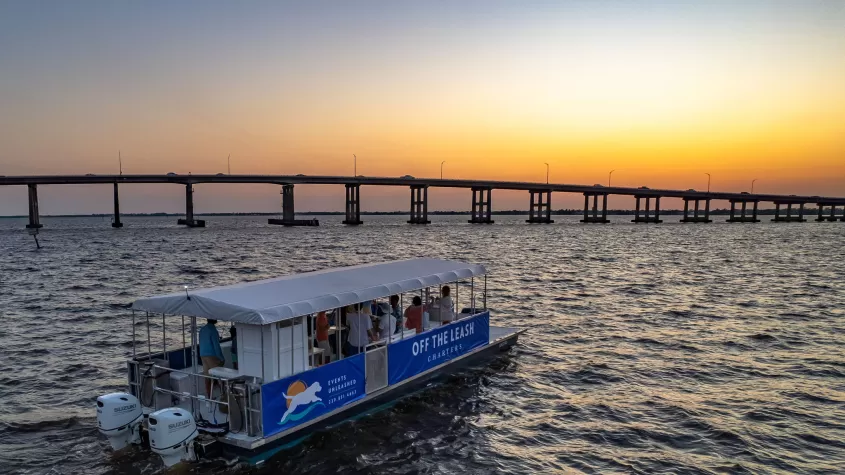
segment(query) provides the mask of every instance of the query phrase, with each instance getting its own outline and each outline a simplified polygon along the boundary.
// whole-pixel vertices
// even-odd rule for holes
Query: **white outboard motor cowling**
[[[196,461],[193,441],[198,435],[196,423],[190,412],[178,407],[164,409],[151,413],[148,419],[148,427],[151,450],[161,456],[165,466],[169,467],[183,461]]]
[[[99,431],[108,438],[113,450],[119,450],[130,444],[141,444],[141,438],[140,430],[143,419],[143,411],[139,400],[130,394],[122,393],[111,393],[97,398],[97,418]]]

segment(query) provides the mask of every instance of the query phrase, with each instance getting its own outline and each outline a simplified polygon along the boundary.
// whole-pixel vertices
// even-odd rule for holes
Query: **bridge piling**
[[[536,223],[549,224],[554,222],[551,218],[551,190],[541,191],[529,190],[530,198],[529,219],[525,221],[528,223]]]
[[[359,225],[363,223],[360,217],[360,184],[345,184],[346,194],[346,206],[345,219],[342,224],[349,225]]]
[[[184,225],[190,228],[199,227],[205,227],[205,220],[198,220],[194,219],[193,191],[193,185],[190,183],[186,184],[186,211],[185,218],[177,220],[177,224]]]
[[[431,224],[427,217],[428,205],[428,185],[413,185],[410,187],[411,193],[410,218],[408,221],[409,224]]]
[[[113,185],[114,213],[114,217],[111,226],[114,228],[122,228],[123,224],[120,219],[119,195],[118,184],[116,181]]]
[[[825,221],[834,222],[839,219],[836,214],[836,204],[832,203],[818,202],[817,205],[818,217],[814,221],[821,222]],[[825,206],[829,206],[830,210],[829,215],[825,216],[824,211]],[[843,219],[845,222],[845,211],[843,211]]]
[[[284,184],[281,191],[282,199],[282,219],[272,218],[268,219],[268,224],[281,225],[288,227],[293,226],[318,226],[320,222],[316,219],[305,220],[299,219],[295,219],[294,190],[294,184]]]
[[[713,221],[709,218],[710,206],[710,199],[686,198],[685,196],[684,201],[684,216],[681,222],[688,223],[710,223]],[[689,202],[694,201],[694,208],[692,217],[689,213]],[[705,201],[705,206],[703,212],[703,216],[700,216],[700,201]]]
[[[725,222],[738,223],[756,223],[761,221],[758,218],[758,200],[752,199],[731,199],[730,202],[731,205],[730,216]],[[753,204],[753,208],[749,217],[747,207],[748,203]],[[738,216],[736,207],[737,203],[741,204],[740,214]]]
[[[29,222],[26,226],[27,229],[38,229],[44,226],[40,222],[38,199],[37,189],[37,185],[33,184],[29,184],[28,187],[29,209]]]
[[[660,196],[655,197],[655,207],[653,213],[650,212],[650,203],[652,196],[635,195],[636,200],[635,217],[632,221],[634,223],[662,223],[662,221],[659,217],[660,205]],[[641,199],[645,200],[645,208],[643,216],[640,213],[640,201]]]
[[[493,224],[492,215],[491,202],[492,188],[488,187],[472,187],[472,208],[471,219],[467,222],[474,224]]]
[[[595,193],[585,192],[584,195],[585,199],[584,204],[584,214],[583,219],[579,222],[586,223],[599,223],[603,224],[611,222],[607,218],[607,203],[608,193]],[[601,216],[600,214],[599,216],[598,197],[602,196]],[[593,201],[592,214],[590,214],[590,206],[589,204],[591,196]]]
[[[807,220],[803,218],[804,210],[804,202],[782,201],[775,201],[776,210],[775,211],[775,216],[771,221],[778,222],[804,222]],[[792,216],[792,204],[799,204],[798,216]],[[780,211],[781,204],[786,204],[786,216],[781,216]]]

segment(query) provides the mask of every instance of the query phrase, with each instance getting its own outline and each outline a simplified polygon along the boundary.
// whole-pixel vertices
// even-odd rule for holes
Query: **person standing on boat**
[[[396,332],[397,322],[396,318],[391,312],[391,308],[386,302],[382,302],[379,307],[381,314],[379,318],[379,338],[385,340],[387,339]]]
[[[354,312],[347,314],[347,323],[349,326],[349,333],[347,341],[347,355],[352,356],[364,352],[367,344],[371,341],[376,339],[373,330],[372,320],[368,310],[369,303],[364,304],[357,304]]]
[[[330,328],[330,325],[325,311],[323,311],[318,313],[316,320],[316,333],[317,347],[324,350],[323,358],[323,362],[331,360],[333,356],[332,352],[332,348],[329,342],[329,337],[328,333]]]
[[[451,291],[450,286],[443,286],[441,290],[441,297],[439,301],[439,316],[441,324],[451,323],[455,318],[453,308],[453,302],[450,295]]]
[[[422,299],[418,296],[413,296],[412,305],[405,310],[404,316],[406,329],[415,329],[418,334],[423,332],[423,314],[424,308],[422,304]]]
[[[225,361],[220,345],[218,332],[215,326],[218,320],[212,319],[208,319],[206,325],[202,327],[199,333],[199,353],[201,358],[203,369],[203,374],[207,376],[211,368],[223,366]],[[211,379],[205,378],[206,394],[211,398]]]
[[[400,332],[403,325],[403,317],[402,312],[400,306],[400,299],[399,295],[392,295],[390,298],[390,312],[392,316],[396,319],[396,333]]]

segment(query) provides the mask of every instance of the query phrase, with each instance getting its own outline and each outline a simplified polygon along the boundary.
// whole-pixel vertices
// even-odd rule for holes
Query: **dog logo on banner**
[[[316,407],[325,405],[317,394],[322,388],[319,382],[315,382],[308,387],[301,379],[291,383],[284,395],[287,405],[287,409],[278,425],[282,425],[290,421],[297,421],[305,417]],[[297,412],[296,411],[305,406],[304,410]]]

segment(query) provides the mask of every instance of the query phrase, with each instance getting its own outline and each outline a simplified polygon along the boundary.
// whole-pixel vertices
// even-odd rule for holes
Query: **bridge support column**
[[[608,194],[604,193],[598,193],[584,192],[585,199],[584,204],[584,215],[581,221],[583,223],[607,223],[611,222],[607,218],[607,202]],[[599,206],[598,204],[599,196],[602,196],[601,214],[599,216]],[[590,214],[590,200],[591,196],[593,201],[592,208],[592,214]]]
[[[818,215],[817,219],[814,221],[820,222],[827,221],[834,222],[839,219],[836,214],[836,204],[832,203],[817,203]],[[830,207],[829,215],[825,216],[824,211],[825,205]],[[845,222],[845,211],[843,211],[843,216],[842,218]]]
[[[529,190],[530,198],[529,219],[525,221],[528,223],[540,223],[549,224],[554,222],[551,218],[551,190],[543,191],[539,191]]]
[[[428,185],[412,185],[410,189],[411,191],[411,200],[409,224],[431,224],[427,217],[428,205],[427,201],[428,195]]]
[[[114,203],[114,216],[111,225],[114,228],[120,228],[124,226],[120,219],[119,195],[118,184],[116,181],[113,185]]]
[[[758,218],[758,200],[732,199],[730,201],[731,206],[730,217],[725,221],[733,223],[752,223],[761,222]],[[750,216],[748,212],[748,205],[750,202],[753,206]],[[737,206],[738,202],[741,206],[740,212],[737,216]]]
[[[709,218],[710,206],[710,199],[686,198],[685,196],[684,201],[684,216],[681,222],[688,223],[686,222],[695,223],[710,223],[713,221]],[[690,201],[694,201],[694,209],[691,217],[690,214],[689,205]],[[705,203],[702,217],[699,213],[701,200]]]
[[[300,220],[295,219],[294,190],[294,184],[284,184],[281,191],[282,199],[282,219],[272,218],[268,219],[268,224],[288,226],[318,226],[320,222],[316,219],[304,220],[300,219]]]
[[[38,229],[44,226],[40,222],[38,199],[37,189],[37,185],[33,184],[29,184],[28,187],[29,209],[29,222],[26,226],[27,229]]]
[[[360,184],[345,184],[346,194],[346,210],[344,224],[349,225],[358,225],[362,224],[360,217]]]
[[[660,223],[663,221],[659,218],[660,204],[660,196],[653,197],[655,200],[655,207],[653,212],[650,211],[651,196],[635,196],[636,202],[635,217],[631,222],[638,223]],[[641,199],[645,201],[644,215],[640,213],[641,208],[640,203]]]
[[[807,220],[803,218],[804,210],[804,202],[779,201],[775,202],[776,207],[775,218],[771,221],[778,222],[804,222]],[[792,208],[793,204],[799,204],[798,216],[792,216]],[[786,216],[782,216],[780,213],[780,207],[782,204],[786,204]]]
[[[193,192],[193,185],[189,183],[185,185],[186,187],[186,214],[184,219],[179,219],[176,223],[190,227],[205,227],[205,220],[198,220],[194,219]]]
[[[475,224],[493,224],[492,216],[491,201],[492,188],[486,187],[472,187],[472,208],[471,219],[467,222]]]

